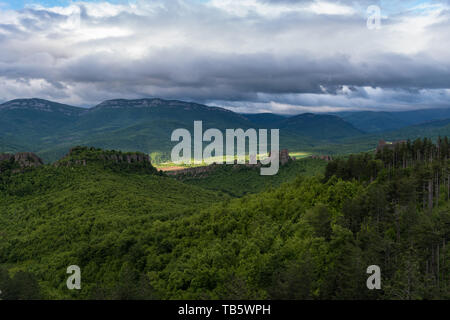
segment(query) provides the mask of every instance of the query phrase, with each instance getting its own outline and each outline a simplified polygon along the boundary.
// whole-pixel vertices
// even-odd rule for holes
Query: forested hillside
[[[197,176],[188,175],[177,178],[185,183],[198,186],[210,190],[220,191],[235,197],[241,197],[245,195],[261,192],[274,187],[278,187],[282,184],[294,180],[298,175],[309,176],[314,176],[323,172],[327,164],[324,160],[308,158],[296,161],[290,161],[285,165],[280,166],[279,171],[276,175],[270,176],[260,176],[260,168],[241,166],[221,166],[208,174]]]
[[[357,111],[351,112],[339,112],[334,114],[349,122],[357,128],[365,132],[371,133],[392,131],[404,128],[408,126],[412,126],[427,122],[432,122],[445,119],[450,119],[450,109],[446,108],[440,109],[431,109],[415,110],[396,112]]]
[[[257,194],[232,199],[226,195],[176,181],[153,170],[133,170],[133,164],[115,164],[105,160],[75,163],[89,156],[98,159],[99,150],[77,149],[71,165],[45,166],[15,174],[3,173],[0,191],[0,287],[6,288],[3,294],[13,298],[24,297],[106,299],[336,299],[427,299],[450,298],[450,252],[449,248],[450,226],[449,180],[450,170],[448,139],[442,139],[436,146],[427,139],[386,147],[376,154],[361,154],[328,163],[325,175],[308,176],[300,175],[293,181]],[[82,269],[82,290],[69,292],[66,287],[66,268],[74,263]],[[380,265],[382,274],[382,289],[373,291],[366,289],[367,269],[371,265]],[[8,291],[7,288],[23,288],[20,292]]]
[[[105,157],[126,159],[127,154],[113,151],[104,152],[97,149],[75,148],[73,152],[55,165],[49,165],[14,174],[5,169],[0,176],[0,269],[9,270],[12,278],[19,271],[24,272],[26,281],[19,286],[24,292],[8,292],[7,288],[16,288],[18,285],[8,285],[0,270],[0,288],[4,294],[0,298],[15,297],[25,297],[28,293],[27,286],[34,288],[33,279],[37,279],[41,288],[39,295],[34,291],[30,295],[48,298],[70,298],[70,294],[65,289],[65,269],[72,264],[83,264],[83,276],[85,287],[81,296],[86,298],[93,293],[92,288],[99,278],[109,285],[118,284],[119,273],[125,262],[132,256],[144,262],[148,252],[134,251],[133,246],[140,236],[153,237],[150,231],[142,232],[141,227],[162,225],[166,220],[176,220],[201,208],[228,198],[227,196],[180,183],[173,179],[162,176],[150,164],[137,162],[132,163],[111,161]],[[121,289],[110,288],[109,297],[114,297]],[[161,238],[160,246],[164,247],[166,240]],[[3,169],[15,167],[4,163]],[[133,263],[133,268],[140,267]]]
[[[0,104],[0,152],[35,152],[47,163],[54,162],[68,152],[73,145],[93,146],[98,148],[151,153],[154,159],[163,162],[169,160],[171,151],[175,143],[171,141],[171,134],[175,129],[184,128],[193,132],[194,121],[203,121],[203,129],[216,128],[220,130],[242,128],[268,129],[273,128],[280,129],[280,147],[293,151],[326,154],[350,154],[374,149],[380,139],[393,140],[422,137],[426,136],[433,139],[450,134],[449,113],[446,109],[425,110],[412,112],[392,113],[366,112],[338,113],[338,115],[316,114],[309,113],[290,116],[284,116],[273,114],[239,114],[226,109],[189,102],[158,99],[121,100],[107,100],[92,108],[74,107],[40,99],[19,99]]]

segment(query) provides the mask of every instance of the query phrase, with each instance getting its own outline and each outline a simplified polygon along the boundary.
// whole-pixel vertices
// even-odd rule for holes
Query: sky
[[[239,112],[269,112],[289,114],[359,110],[390,111],[450,107],[450,1],[402,0],[342,0],[338,1],[304,0],[144,0],[89,1],[51,0],[44,1],[0,0],[0,101],[35,97],[80,106],[93,106],[105,100],[120,98],[134,99],[155,97],[191,101],[223,107]],[[378,21],[368,6],[379,8],[380,17]]]

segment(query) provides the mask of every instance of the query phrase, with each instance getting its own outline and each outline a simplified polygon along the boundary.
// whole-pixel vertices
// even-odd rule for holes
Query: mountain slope
[[[336,114],[341,118],[350,123],[358,129],[365,132],[370,133],[380,132],[387,131],[395,130],[409,125],[410,123],[402,119],[397,115],[393,113],[387,112],[377,112],[365,111],[363,112],[354,112],[342,113]]]
[[[265,113],[261,113],[257,114],[244,114],[242,115],[253,123],[258,127],[269,128],[277,128],[278,124],[282,121],[289,117],[288,116],[278,115],[279,114]]]
[[[150,230],[170,231],[162,223],[168,220],[176,221],[180,218],[218,201],[229,199],[225,195],[181,183],[173,179],[155,174],[153,170],[130,171],[114,162],[106,162],[88,161],[86,166],[73,164],[82,158],[94,159],[100,154],[98,150],[78,149],[74,154],[65,158],[63,162],[72,161],[72,165],[46,166],[10,176],[0,175],[0,266],[14,266],[15,270],[32,267],[36,275],[41,281],[44,296],[48,298],[86,298],[93,293],[98,279],[107,286],[114,287],[121,279],[121,269],[124,263],[130,263],[135,267],[151,264],[166,263],[163,252],[170,251],[170,245],[165,239],[156,237]],[[66,268],[73,263],[83,267],[83,293],[72,291],[65,289]],[[142,237],[155,244],[158,251],[152,253],[150,247],[142,251],[135,246],[137,237]],[[110,275],[100,279],[98,275],[106,273]],[[115,152],[103,152],[112,156]]]
[[[199,120],[203,122],[203,130],[210,128],[217,128],[223,130],[227,128],[251,128],[253,124],[240,115],[221,108],[210,107],[194,103],[156,99],[141,99],[139,100],[114,100],[106,101],[82,114],[75,124],[66,128],[65,135],[71,142],[77,144],[90,145],[102,148],[114,148],[127,151],[134,150],[150,153],[156,151],[169,152],[174,145],[171,139],[172,132],[179,128],[184,128],[193,133],[194,121]]]
[[[450,108],[445,109],[430,109],[396,112],[378,112],[372,111],[350,112],[333,113],[349,122],[357,128],[368,133],[373,133],[397,130],[409,126],[431,121],[441,120],[450,118]]]
[[[187,176],[181,178],[184,183],[198,186],[210,190],[220,191],[235,197],[241,197],[245,195],[262,192],[272,188],[280,186],[283,183],[294,180],[298,175],[307,176],[312,176],[324,173],[327,161],[307,158],[299,160],[292,161],[280,167],[278,173],[273,176],[261,176],[259,168],[246,167],[244,166],[236,168],[232,166],[222,166],[211,172],[202,176]]]
[[[333,146],[328,146],[328,148],[334,148],[344,153],[354,152],[356,150],[375,150],[378,143],[381,139],[389,141],[404,140],[408,139],[413,140],[426,137],[435,140],[440,136],[442,137],[450,135],[450,119],[442,120],[426,122],[421,124],[409,126],[396,130],[384,132],[372,133],[343,139]]]
[[[157,151],[162,152],[169,152],[173,144],[171,140],[171,133],[177,128],[185,128],[193,132],[194,121],[199,120],[203,121],[204,130],[211,128],[218,128],[222,130],[229,128],[249,128],[255,126],[248,119],[236,113],[220,108],[206,106],[194,103],[157,99],[123,100],[124,99],[106,101],[91,109],[85,109],[67,106],[37,99],[15,100],[2,105],[0,112],[1,119],[0,124],[4,124],[0,130],[0,134],[3,138],[18,137],[27,142],[28,149],[37,152],[48,161],[53,161],[65,154],[72,145],[82,145],[124,150],[128,151],[137,150],[148,153]],[[6,145],[3,149],[8,149]]]
[[[194,103],[173,100],[151,99],[145,99],[131,100],[120,99],[116,100],[108,100],[92,108],[87,112],[81,115],[79,121],[72,129],[82,130],[96,128],[107,128],[115,129],[137,124],[143,121],[149,122],[162,121],[167,121],[181,125],[192,127],[195,120],[203,120],[204,124],[210,127],[223,128],[233,128],[229,126],[233,123],[235,127],[248,127],[252,125],[247,119],[240,115],[222,108],[212,107]]]
[[[74,107],[40,99],[21,99],[10,101],[0,105],[0,136],[17,139],[25,141],[31,145],[38,141],[41,141],[58,134],[60,130],[77,121],[79,116],[84,110],[81,108]]]
[[[0,136],[0,153],[15,153],[20,151],[24,151],[28,148],[24,146],[25,144],[18,141],[12,137],[6,137]]]
[[[328,139],[333,140],[362,134],[362,132],[351,125],[351,124],[336,116],[330,115],[323,115],[307,113],[288,118],[279,123],[281,129],[290,132],[294,134],[320,140],[326,140]]]
[[[450,136],[450,119],[446,119],[444,120],[431,121],[415,125],[406,127],[392,132],[388,132],[384,134],[387,138],[394,139],[411,139],[411,140],[423,137],[426,137],[434,139],[440,136]]]

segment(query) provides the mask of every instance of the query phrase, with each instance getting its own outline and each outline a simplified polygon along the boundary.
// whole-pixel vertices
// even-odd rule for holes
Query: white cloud
[[[337,15],[351,15],[356,13],[356,10],[349,6],[337,4],[336,3],[321,1],[315,1],[309,5],[308,10],[309,10],[316,14]]]
[[[232,0],[212,0],[207,4],[212,7],[228,13],[229,14],[244,17],[254,14],[269,18],[275,18],[281,15],[296,13],[303,13],[307,12],[322,15],[349,15],[357,13],[353,8],[349,6],[326,1],[300,2],[282,2],[278,3],[274,2],[269,3],[256,0],[242,0],[238,1]]]

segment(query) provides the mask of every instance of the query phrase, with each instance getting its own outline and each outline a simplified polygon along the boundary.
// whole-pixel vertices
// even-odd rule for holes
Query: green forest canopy
[[[85,166],[43,167],[18,174],[2,173],[0,189],[0,284],[6,298],[86,299],[390,299],[450,299],[450,256],[448,241],[450,234],[450,156],[447,139],[439,140],[437,145],[426,139],[385,149],[377,154],[362,154],[330,162],[323,175],[299,175],[292,181],[235,199],[227,194],[180,182],[151,170],[124,170],[113,165],[97,162]],[[66,287],[66,268],[74,263],[82,269],[82,290],[70,292]],[[372,291],[366,288],[366,268],[370,265],[380,265],[382,272],[382,290]],[[13,282],[31,284],[14,287],[35,289],[29,291],[7,292]]]

